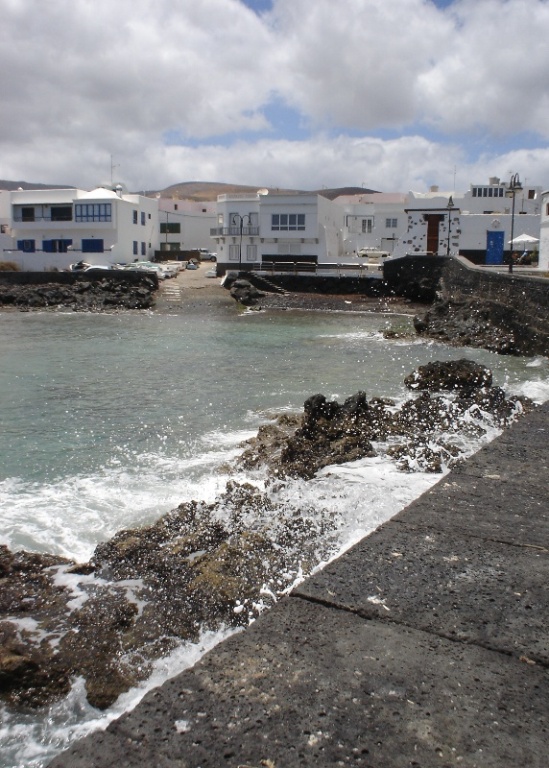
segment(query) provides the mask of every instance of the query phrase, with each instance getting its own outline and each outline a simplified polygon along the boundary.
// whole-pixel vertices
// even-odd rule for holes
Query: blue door
[[[486,264],[503,264],[504,256],[504,231],[488,231],[487,234],[486,260]]]

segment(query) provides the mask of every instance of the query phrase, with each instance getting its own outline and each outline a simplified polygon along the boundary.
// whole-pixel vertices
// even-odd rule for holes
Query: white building
[[[541,202],[541,186],[525,186],[515,192],[513,216],[513,199],[509,197],[509,184],[492,177],[486,185],[473,184],[467,192],[442,192],[435,186],[425,193],[409,192],[405,195],[378,193],[336,198],[335,203],[341,205],[344,211],[343,233],[346,259],[358,248],[377,248],[397,256],[409,254],[430,253],[445,255],[459,252],[477,264],[502,264],[509,258],[512,251],[522,251],[523,247],[517,246],[511,249],[510,239],[524,234],[535,238],[539,237]]]
[[[215,226],[217,219],[216,202],[202,202],[158,197],[160,224],[160,250],[172,252],[186,251],[202,248],[211,249],[210,230]]]
[[[217,225],[211,231],[211,237],[215,240],[218,257],[218,270],[221,275],[228,269],[251,269],[276,264],[280,266],[298,264],[304,269],[326,261],[328,256],[335,258],[344,251],[341,236],[341,210],[330,201],[316,194],[225,194],[217,197]]]
[[[359,251],[363,249],[375,249],[392,254],[399,240],[404,236],[407,230],[407,218],[404,211],[406,207],[407,197],[404,193],[366,193],[360,195],[336,197],[335,203],[343,208],[344,217],[342,234],[343,242],[343,257],[346,261],[355,259]]]
[[[82,260],[95,265],[104,265],[152,258],[159,245],[159,228],[158,201],[144,196],[124,193],[119,185],[116,190],[100,187],[89,192],[76,189],[20,190],[4,193],[9,196],[9,222],[6,233],[9,237],[9,247],[4,245],[3,259],[15,262],[23,269],[29,271],[41,271],[54,268],[65,269],[72,263]]]
[[[435,186],[427,193],[409,192],[406,209],[408,220],[407,232],[400,240],[394,255],[421,253],[434,253],[440,255],[458,252],[475,263],[495,265],[505,263],[514,251],[522,251],[523,247],[511,247],[510,239],[525,234],[535,238],[539,237],[541,203],[541,186],[525,186],[515,191],[513,213],[513,198],[508,184],[494,177],[485,185],[472,185],[466,193],[441,192]]]
[[[547,272],[549,271],[549,191],[544,191],[541,196],[541,219],[539,251],[539,267],[540,271]]]

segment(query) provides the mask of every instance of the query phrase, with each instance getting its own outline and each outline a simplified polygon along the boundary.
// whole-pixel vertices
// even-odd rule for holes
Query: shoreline
[[[358,294],[326,294],[309,292],[266,293],[250,311],[272,310],[279,311],[297,310],[316,311],[328,311],[414,315],[425,312],[430,305],[410,301],[402,297],[369,297]],[[211,264],[202,265],[196,270],[182,270],[176,277],[163,282],[159,287],[155,304],[153,310],[162,310],[170,306],[173,310],[178,305],[184,308],[188,304],[187,299],[192,299],[192,304],[214,302],[234,306],[238,311],[239,305],[230,295],[229,291],[220,284],[220,278],[207,278],[204,273],[211,268]],[[179,296],[174,298],[179,291]]]

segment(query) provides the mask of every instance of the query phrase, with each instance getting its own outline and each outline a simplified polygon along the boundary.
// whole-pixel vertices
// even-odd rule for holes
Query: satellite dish
[[[258,196],[259,195],[267,195],[269,194],[269,190],[267,188],[263,188],[257,191]]]

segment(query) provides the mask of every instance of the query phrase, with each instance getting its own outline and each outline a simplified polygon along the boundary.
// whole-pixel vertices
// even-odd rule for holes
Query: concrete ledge
[[[106,768],[116,764],[131,768],[150,764],[158,768],[220,768],[292,768],[296,766],[355,766],[393,768],[464,767],[470,768],[545,767],[549,728],[548,626],[549,612],[545,591],[549,578],[549,549],[546,477],[549,404],[530,414],[385,525],[304,584],[248,629],[211,650],[197,665],[147,695],[136,709],[110,725],[105,733],[92,734],[52,761],[51,768]]]

